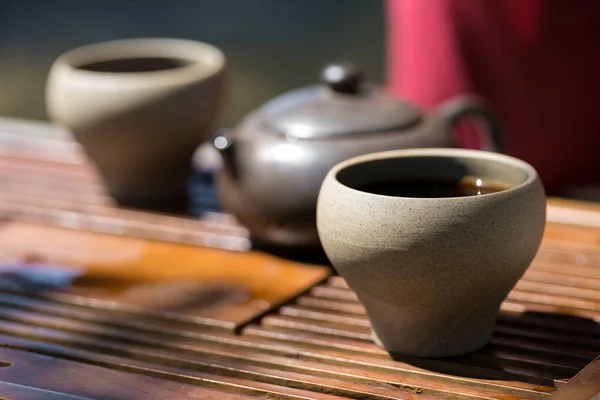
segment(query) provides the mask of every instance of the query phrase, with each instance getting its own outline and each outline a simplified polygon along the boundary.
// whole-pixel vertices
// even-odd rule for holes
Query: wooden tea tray
[[[305,265],[250,250],[246,232],[229,216],[213,214],[200,221],[115,208],[78,146],[60,129],[9,121],[0,125],[0,213],[6,220],[0,227],[0,259],[82,268],[88,275],[62,291],[42,294],[0,287],[0,399],[236,399],[255,397],[282,399],[546,399],[556,392],[557,398],[591,399],[596,384],[597,364],[593,364],[570,383],[586,382],[586,392],[564,385],[600,353],[600,206],[554,199],[549,201],[549,222],[541,250],[531,267],[503,304],[491,345],[473,354],[436,360],[393,356],[371,343],[365,310],[340,276],[331,276],[325,267]],[[129,291],[130,286],[160,290],[162,282],[197,282],[203,295],[193,308],[165,303],[143,291]]]
[[[78,275],[73,285],[60,289],[60,294],[46,295],[41,299],[26,299],[22,297],[27,288],[16,287],[19,293],[0,295],[0,304],[7,301],[16,306],[39,306],[47,300],[60,303],[81,304],[111,313],[118,312],[121,320],[135,314],[157,326],[172,328],[176,325],[210,327],[218,329],[234,330],[287,301],[322,281],[330,274],[327,268],[299,264],[264,254],[220,251],[201,247],[71,230],[17,222],[6,222],[0,225],[0,279],[2,275],[2,266],[18,262],[23,270],[41,265],[51,273],[54,266],[74,271]],[[0,280],[0,290],[15,290],[15,283],[5,279],[5,286]]]

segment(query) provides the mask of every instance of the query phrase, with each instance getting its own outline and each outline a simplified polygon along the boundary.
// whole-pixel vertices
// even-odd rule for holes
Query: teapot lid
[[[421,114],[417,108],[386,93],[381,89],[365,83],[362,71],[351,62],[328,64],[322,71],[321,76],[324,85],[313,85],[286,93],[276,97],[265,104],[258,112],[263,123],[284,135],[303,139],[317,138],[404,128],[418,122]]]

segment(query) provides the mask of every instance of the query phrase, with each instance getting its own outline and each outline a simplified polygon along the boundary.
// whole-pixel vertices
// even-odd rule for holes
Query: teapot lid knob
[[[364,78],[363,71],[353,63],[347,61],[328,64],[321,70],[321,80],[337,93],[355,94],[360,91],[360,86]]]

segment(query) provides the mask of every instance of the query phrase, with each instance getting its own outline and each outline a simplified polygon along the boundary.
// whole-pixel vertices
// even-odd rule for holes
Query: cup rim
[[[225,67],[226,59],[224,53],[216,47],[208,43],[185,39],[171,38],[134,38],[132,39],[120,39],[89,44],[72,49],[59,56],[54,63],[54,68],[61,68],[82,77],[111,80],[116,78],[121,79],[167,79],[178,78],[207,79],[221,72]],[[139,57],[153,57],[178,58],[193,61],[189,64],[177,68],[151,71],[131,72],[115,72],[97,71],[82,69],[80,67],[87,64],[121,58],[136,58]]]
[[[386,151],[366,154],[350,158],[335,165],[328,173],[328,178],[345,190],[349,190],[358,194],[377,197],[388,199],[399,199],[405,201],[442,201],[450,199],[461,201],[473,201],[476,199],[498,197],[514,194],[523,190],[539,179],[538,173],[533,166],[526,162],[517,158],[503,154],[480,150],[449,148],[419,148],[417,149],[407,149]],[[445,158],[459,158],[485,159],[510,165],[523,171],[527,174],[524,182],[501,191],[473,196],[451,197],[413,197],[391,196],[367,192],[354,188],[343,183],[338,178],[338,173],[347,168],[372,161],[384,160],[398,158],[408,158],[433,157]]]

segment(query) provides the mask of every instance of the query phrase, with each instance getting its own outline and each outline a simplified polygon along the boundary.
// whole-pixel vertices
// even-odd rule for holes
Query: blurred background
[[[0,0],[0,115],[45,120],[44,89],[48,70],[56,57],[66,51],[81,45],[114,39],[137,37],[177,37],[209,42],[222,49],[228,57],[231,77],[231,99],[223,126],[230,126],[251,110],[276,95],[293,88],[317,82],[320,69],[327,62],[338,59],[350,59],[362,67],[371,81],[381,83],[383,74],[384,23],[381,0],[180,0],[169,2],[154,0],[114,0],[92,1],[71,0],[51,1],[23,0]]]

